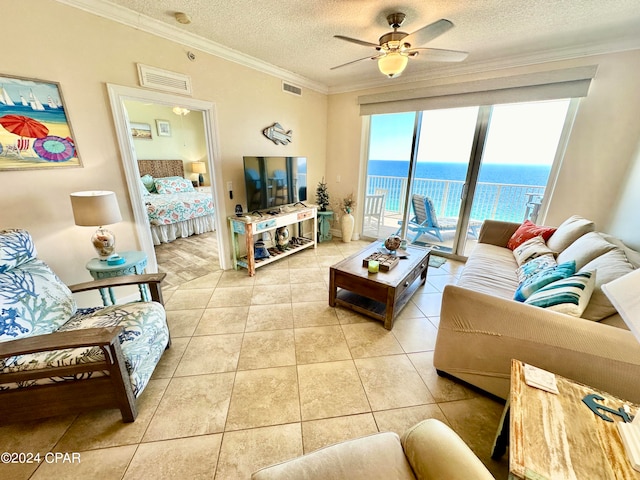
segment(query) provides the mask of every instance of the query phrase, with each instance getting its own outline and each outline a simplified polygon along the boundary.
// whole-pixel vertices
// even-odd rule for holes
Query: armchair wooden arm
[[[0,358],[39,352],[91,346],[97,346],[103,351],[104,360],[100,361],[32,370],[2,373],[0,379],[1,383],[28,382],[51,377],[65,377],[89,374],[86,380],[62,382],[0,391],[2,405],[11,405],[10,409],[0,408],[0,424],[29,418],[34,419],[48,417],[54,415],[76,413],[82,410],[100,407],[119,408],[124,422],[133,422],[137,415],[135,400],[118,337],[123,327],[118,326],[83,329],[34,336],[0,343]],[[99,372],[108,372],[108,375],[91,375]]]
[[[106,288],[146,284],[148,285],[152,300],[164,305],[161,288],[161,283],[167,275],[164,273],[154,273],[152,274],[129,275],[91,281],[68,286],[73,293],[76,293]]]

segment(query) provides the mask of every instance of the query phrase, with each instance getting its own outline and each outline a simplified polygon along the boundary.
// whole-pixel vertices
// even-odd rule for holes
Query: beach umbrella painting
[[[9,114],[0,117],[0,125],[9,132],[21,137],[38,138],[42,138],[48,136],[49,130],[44,124],[26,116]]]
[[[56,136],[46,136],[43,138],[37,138],[33,144],[33,149],[39,157],[47,161],[54,162],[64,162],[74,157],[75,149],[73,141],[69,138],[63,138]]]

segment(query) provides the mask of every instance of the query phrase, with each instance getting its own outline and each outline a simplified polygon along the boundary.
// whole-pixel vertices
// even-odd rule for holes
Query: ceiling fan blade
[[[334,70],[360,61],[369,59],[374,60],[375,60],[385,55],[383,54],[379,54],[377,55],[369,56],[365,57],[352,61],[333,67],[330,68],[330,70]]]
[[[350,37],[339,35],[334,35],[334,38],[336,38],[349,42],[361,45],[371,47],[378,48],[381,47],[377,44],[361,40],[355,39]]]
[[[415,48],[415,49],[406,50],[410,57],[414,53],[419,54],[419,58],[430,61],[451,62],[460,62],[466,59],[469,54],[468,52],[452,50],[448,50],[428,48]]]
[[[445,19],[441,19],[437,21],[419,29],[404,38],[402,42],[408,43],[413,46],[420,46],[425,44],[443,34],[455,26],[451,21]]]

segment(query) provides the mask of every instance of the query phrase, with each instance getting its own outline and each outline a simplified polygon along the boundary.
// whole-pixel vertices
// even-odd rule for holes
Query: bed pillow
[[[556,261],[552,253],[548,253],[532,259],[525,263],[516,270],[516,275],[517,273],[519,283],[523,283],[527,279],[545,269],[557,265]]]
[[[538,226],[529,220],[525,220],[508,241],[507,246],[509,249],[513,250],[520,245],[530,239],[541,235],[546,242],[556,230],[555,227]]]
[[[580,216],[574,215],[563,222],[557,229],[550,238],[547,239],[547,245],[553,250],[559,253],[561,252],[584,234],[595,231],[595,223]]]
[[[150,195],[150,193],[143,181],[141,177],[139,180],[139,186],[140,192],[142,196],[146,196]]]
[[[537,257],[547,254],[555,254],[547,245],[542,235],[540,235],[530,239],[513,249],[513,254],[518,265],[520,266]]]
[[[594,288],[596,273],[595,271],[582,271],[564,279],[559,280],[549,284],[539,289],[526,299],[524,303],[544,308],[577,317],[581,316],[585,310],[591,297]]]
[[[518,301],[523,302],[536,291],[545,286],[556,281],[563,279],[575,274],[576,270],[576,266],[574,261],[564,263],[543,269],[520,284],[514,295],[514,299]]]
[[[162,178],[155,179],[155,183],[157,192],[161,194],[171,194],[187,192],[193,192],[195,191],[193,187],[192,182],[184,178],[180,177],[168,177]]]
[[[154,179],[150,174],[147,174],[143,176],[142,175],[141,180],[144,185],[149,193],[157,193],[156,190]]]

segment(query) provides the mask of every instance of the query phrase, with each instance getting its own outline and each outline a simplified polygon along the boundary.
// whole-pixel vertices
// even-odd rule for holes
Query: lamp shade
[[[70,194],[71,201],[75,224],[79,226],[102,226],[116,223],[121,221],[122,219],[115,193],[110,191],[83,191]]]
[[[386,55],[382,57],[378,60],[378,65],[380,72],[386,75],[390,78],[393,78],[398,76],[403,72],[407,65],[408,61],[408,57],[399,53],[395,52],[391,52]]]
[[[191,168],[193,173],[206,173],[206,167],[204,162],[192,162],[191,164]]]

